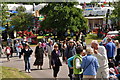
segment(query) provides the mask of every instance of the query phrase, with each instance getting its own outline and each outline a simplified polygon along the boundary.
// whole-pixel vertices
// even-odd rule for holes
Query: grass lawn
[[[86,40],[86,44],[91,44],[91,41],[94,40],[98,40],[98,42],[101,42],[102,40],[102,38],[98,38],[96,34],[87,34],[87,37],[85,38]]]
[[[9,78],[8,80],[12,80],[14,78],[15,80],[21,80],[21,78],[24,78],[25,80],[32,80],[32,77],[27,75],[27,74],[24,73],[19,71],[18,69],[12,68],[11,67],[3,67],[3,66],[0,66],[0,76],[1,76],[1,78]],[[11,79],[10,78],[11,78]],[[31,79],[30,79],[31,78]]]

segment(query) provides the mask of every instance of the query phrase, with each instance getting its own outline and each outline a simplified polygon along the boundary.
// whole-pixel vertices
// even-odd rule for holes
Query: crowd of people
[[[16,53],[16,57],[17,55],[20,59],[22,55],[24,57],[25,67],[25,71],[30,73],[31,72],[30,61],[30,57],[32,54],[36,54],[35,55],[35,61],[33,65],[38,67],[36,68],[39,69],[43,70],[44,55],[47,56],[48,56],[49,62],[49,68],[52,69],[53,69],[53,76],[55,79],[56,80],[57,78],[58,73],[60,70],[60,66],[62,66],[62,62],[59,57],[62,57],[63,62],[65,62],[68,67],[69,72],[68,73],[70,80],[80,80],[84,79],[85,80],[100,79],[108,80],[109,79],[116,79],[114,80],[120,79],[120,43],[119,41],[113,42],[111,38],[107,38],[107,42],[106,44],[102,46],[95,40],[92,41],[90,46],[82,46],[84,45],[83,42],[78,41],[74,41],[73,39],[61,41],[55,41],[51,39],[46,40],[48,41],[43,41],[39,42],[35,49],[35,52],[33,53],[33,51],[30,47],[26,40],[20,41],[22,40],[17,40],[13,43],[8,43],[8,44],[4,50],[7,56],[7,60],[10,61],[10,57],[12,57],[14,52],[13,44],[14,45]]]

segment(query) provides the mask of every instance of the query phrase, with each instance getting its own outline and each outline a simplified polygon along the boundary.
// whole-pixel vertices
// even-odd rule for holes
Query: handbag
[[[11,54],[10,51],[10,49],[7,49],[6,52],[6,54]]]

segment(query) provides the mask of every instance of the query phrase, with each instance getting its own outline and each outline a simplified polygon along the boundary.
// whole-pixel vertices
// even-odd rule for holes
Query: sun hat
[[[73,42],[74,44],[74,40],[72,39],[70,40],[69,41],[69,42]]]

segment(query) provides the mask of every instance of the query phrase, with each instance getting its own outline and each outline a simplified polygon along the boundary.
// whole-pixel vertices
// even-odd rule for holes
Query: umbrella
[[[14,28],[16,26],[11,26],[11,28]]]
[[[19,13],[16,11],[10,10],[6,12],[15,13]]]
[[[0,26],[0,30],[5,30],[7,28]]]
[[[19,13],[17,11],[13,11],[10,13]]]

